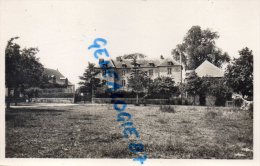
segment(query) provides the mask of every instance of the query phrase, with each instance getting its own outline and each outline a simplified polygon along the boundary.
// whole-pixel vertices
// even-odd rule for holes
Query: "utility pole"
[[[183,71],[182,62],[182,56],[180,52],[179,51],[180,58],[181,72],[181,87],[182,85],[182,78],[183,80],[182,75],[182,69]],[[181,105],[182,103],[182,99],[183,99],[182,95],[182,91],[181,94]]]
[[[91,95],[91,101],[92,105],[94,102],[93,97],[94,99],[94,71],[91,72],[91,78],[92,76],[91,81],[92,90]]]

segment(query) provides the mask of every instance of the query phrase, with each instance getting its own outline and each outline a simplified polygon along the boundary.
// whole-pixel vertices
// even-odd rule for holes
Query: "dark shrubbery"
[[[248,112],[251,119],[253,119],[253,103],[249,105],[249,107]]]
[[[136,98],[136,93],[132,91],[120,91],[116,92],[116,93],[121,95],[123,99],[124,98]],[[95,97],[98,98],[111,98],[111,94],[113,93],[108,92],[105,92],[101,93],[95,93]],[[143,93],[139,93],[139,98],[141,98],[146,94],[142,92]]]

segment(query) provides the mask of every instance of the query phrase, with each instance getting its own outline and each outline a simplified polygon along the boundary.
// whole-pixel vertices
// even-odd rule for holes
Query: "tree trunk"
[[[14,98],[15,106],[17,106],[17,88],[14,88]]]
[[[139,105],[139,97],[137,92],[136,97],[136,105]]]
[[[7,108],[10,108],[10,92],[11,90],[12,89],[8,88],[7,101]]]

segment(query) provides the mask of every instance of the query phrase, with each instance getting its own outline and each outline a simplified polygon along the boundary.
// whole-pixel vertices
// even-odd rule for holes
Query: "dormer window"
[[[124,63],[123,62],[122,67],[126,68],[128,66]]]
[[[108,65],[107,64],[103,64],[103,68],[108,68]]]
[[[154,63],[149,63],[149,66],[154,67],[155,66]]]
[[[169,60],[168,65],[172,66],[174,64],[170,61]]]

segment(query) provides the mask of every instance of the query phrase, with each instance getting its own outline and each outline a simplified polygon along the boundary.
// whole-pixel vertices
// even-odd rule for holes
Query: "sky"
[[[86,48],[92,43],[95,38],[101,37],[109,41],[106,47],[112,58],[122,55],[132,53],[142,53],[146,55],[150,58],[157,58],[161,55],[167,57],[171,57],[171,51],[178,44],[182,42],[185,35],[190,28],[195,25],[199,25],[203,29],[208,28],[219,33],[220,37],[216,42],[217,47],[228,53],[232,57],[238,57],[238,51],[247,46],[252,50],[256,58],[259,54],[260,38],[260,17],[259,8],[260,4],[258,0],[168,0],[155,1],[147,0],[134,0],[129,1],[109,0],[103,1],[99,0],[93,1],[67,0],[63,1],[59,0],[54,1],[46,0],[31,1],[25,0],[0,0],[0,32],[1,48],[5,47],[8,40],[12,37],[19,36],[20,38],[15,41],[23,47],[38,47],[40,51],[36,56],[40,58],[40,62],[47,68],[57,69],[73,83],[77,85],[79,81],[79,76],[82,75],[89,62],[94,62],[93,53]]]

